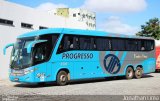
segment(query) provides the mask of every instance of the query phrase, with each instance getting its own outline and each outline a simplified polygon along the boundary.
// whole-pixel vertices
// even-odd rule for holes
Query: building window
[[[9,25],[9,26],[13,26],[13,21],[5,19],[1,19],[0,17],[0,24]]]
[[[85,18],[85,14],[83,14],[82,17]]]
[[[88,18],[88,14],[86,14],[87,19]]]
[[[39,26],[39,29],[48,29],[48,27]]]
[[[80,13],[77,14],[80,15]]]
[[[95,27],[95,24],[93,24],[93,27]]]
[[[86,22],[86,23],[88,27],[88,22]]]
[[[33,27],[33,25],[31,24],[25,23],[21,23],[21,27],[24,28],[32,29]]]
[[[95,17],[93,17],[93,20],[95,20]]]
[[[73,17],[76,17],[76,14],[73,14]]]

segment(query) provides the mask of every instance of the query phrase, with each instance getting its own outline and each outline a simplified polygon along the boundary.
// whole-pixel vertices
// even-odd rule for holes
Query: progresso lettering
[[[93,54],[91,53],[63,53],[62,55],[62,59],[92,59],[93,58]]]

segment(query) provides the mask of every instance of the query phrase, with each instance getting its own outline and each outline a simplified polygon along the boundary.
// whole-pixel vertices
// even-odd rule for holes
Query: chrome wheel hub
[[[137,75],[140,76],[141,74],[140,70],[137,70]]]
[[[128,71],[128,77],[132,77],[133,74],[132,71]]]
[[[65,82],[66,80],[66,76],[65,75],[61,75],[60,78],[60,79],[61,82]]]

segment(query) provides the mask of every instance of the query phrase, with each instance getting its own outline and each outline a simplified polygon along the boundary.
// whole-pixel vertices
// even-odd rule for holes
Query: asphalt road
[[[145,75],[144,76],[144,77],[140,79],[137,79],[127,80],[121,77],[115,78],[98,79],[94,80],[89,80],[81,81],[71,82],[71,84],[64,86],[56,86],[55,83],[47,84],[44,86],[35,85],[21,84],[17,83],[13,83],[7,80],[0,81],[0,95],[160,95],[160,73],[153,73]]]

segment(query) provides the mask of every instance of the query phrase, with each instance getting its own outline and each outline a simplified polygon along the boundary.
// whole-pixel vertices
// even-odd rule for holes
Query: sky
[[[160,7],[160,0],[6,0],[8,1],[23,5],[31,7],[37,9],[46,10],[44,11],[50,10],[56,8],[62,8],[66,7],[73,8],[79,8],[88,9],[88,10],[96,13],[96,18],[97,30],[102,30],[110,32],[118,33],[123,34],[134,34],[141,30],[141,25],[145,24],[145,22],[152,18],[156,18],[154,17],[160,18],[160,11],[159,13]]]

